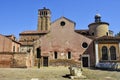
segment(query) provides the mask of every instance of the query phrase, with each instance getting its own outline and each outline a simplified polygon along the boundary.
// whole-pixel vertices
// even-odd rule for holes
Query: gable
[[[47,34],[41,37],[41,48],[42,52],[47,53],[49,53],[49,51],[60,51],[60,52],[64,51],[69,50],[73,52],[78,52],[78,54],[82,54],[87,48],[83,48],[83,43],[87,43],[88,46],[91,44],[92,40],[82,35],[77,33],[74,31],[64,29],[64,30],[57,28],[59,29],[54,29]]]
[[[62,17],[54,21],[51,25],[51,31],[55,29],[60,30],[64,30],[68,29],[69,30],[74,31],[75,25],[76,24],[72,21],[64,17]]]
[[[61,19],[65,19],[74,24],[74,25],[77,24],[73,21],[63,16],[61,17],[56,20],[52,22],[52,24]]]

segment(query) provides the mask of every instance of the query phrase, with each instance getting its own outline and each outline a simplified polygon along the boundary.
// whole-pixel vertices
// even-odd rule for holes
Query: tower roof
[[[44,9],[39,9],[39,11],[46,11],[46,10],[50,11],[51,14],[51,12],[50,9],[49,9],[45,7],[42,8]]]
[[[102,22],[101,19],[101,15],[98,13],[94,16],[95,22],[92,23],[87,26],[90,27],[92,25],[105,24],[109,25],[110,24],[106,22]]]
[[[98,13],[97,13],[94,18],[95,18],[95,21],[96,23],[101,22],[101,15]]]
[[[102,16],[98,13],[94,16],[96,17],[100,17]]]

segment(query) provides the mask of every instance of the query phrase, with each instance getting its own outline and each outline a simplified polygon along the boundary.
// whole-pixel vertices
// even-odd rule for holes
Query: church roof
[[[63,16],[52,22],[52,23],[56,22],[56,21],[63,18],[69,21],[70,22],[74,23],[75,26],[77,24],[73,21]]]
[[[19,42],[15,40],[8,37],[9,36],[11,35],[6,36],[1,34],[0,35],[1,36],[6,39],[11,40],[11,41],[16,43],[19,44],[21,44]]]
[[[105,24],[109,25],[109,23],[105,22],[93,22],[95,23],[91,23],[87,26],[90,27],[92,25],[101,24]]]
[[[45,7],[42,8],[44,9],[39,9],[39,11],[44,10],[49,10],[49,11],[51,10]]]
[[[86,33],[90,30],[87,29],[83,29],[85,30],[75,30],[75,32],[79,33],[86,32]]]
[[[108,36],[103,36],[95,39],[97,40],[95,41],[112,41],[110,40],[114,41],[112,40],[116,41],[120,41],[120,37]]]
[[[81,34],[85,36],[91,36],[89,34],[89,30],[87,29],[83,29],[85,30],[75,30],[75,32]]]
[[[34,31],[32,30],[30,31],[24,31],[21,33],[19,34],[22,35],[26,35],[24,34],[28,35],[31,34],[29,35],[34,34],[32,35],[36,34],[34,35],[39,34],[45,34],[49,32],[47,31],[36,31],[38,30]]]

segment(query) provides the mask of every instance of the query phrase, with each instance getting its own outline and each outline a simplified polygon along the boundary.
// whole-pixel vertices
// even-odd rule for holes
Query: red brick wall
[[[3,52],[5,53],[0,53],[0,68],[4,68],[17,67],[26,67],[26,53],[12,53],[8,52],[10,53],[5,52],[7,53]]]
[[[4,36],[0,35],[0,52],[11,52],[12,48],[12,40],[11,40]]]
[[[28,56],[24,53],[18,53],[14,54],[14,60],[13,67],[22,67],[20,68],[24,67],[22,68],[26,67],[26,56]]]
[[[0,52],[12,52],[16,51],[14,52],[19,52],[18,49],[19,47],[20,49],[20,44],[14,41],[13,41],[9,38],[2,35],[0,35]],[[13,47],[15,46],[15,50],[13,51]]]
[[[12,54],[4,53],[6,54],[3,53],[1,54],[0,55],[0,68],[7,68],[12,66],[12,62],[13,56]]]

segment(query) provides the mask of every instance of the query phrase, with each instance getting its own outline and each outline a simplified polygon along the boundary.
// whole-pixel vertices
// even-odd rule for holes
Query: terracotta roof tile
[[[120,40],[120,37],[108,36],[103,36],[101,37],[95,39],[97,40]]]

